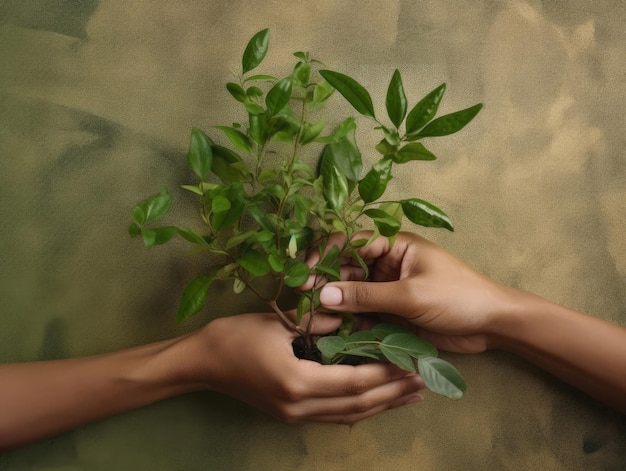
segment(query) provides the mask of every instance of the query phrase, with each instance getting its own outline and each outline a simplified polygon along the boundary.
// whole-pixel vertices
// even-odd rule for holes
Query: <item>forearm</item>
[[[84,424],[140,407],[171,396],[200,388],[201,386],[180,373],[179,357],[182,350],[187,349],[186,336],[124,351],[84,358],[31,363],[0,364],[0,451],[13,448],[75,428]]]
[[[519,292],[513,308],[506,317],[499,330],[499,339],[496,346],[517,354],[534,363],[557,377],[616,409],[626,414],[626,328],[611,323],[601,319],[566,308],[529,293]]]

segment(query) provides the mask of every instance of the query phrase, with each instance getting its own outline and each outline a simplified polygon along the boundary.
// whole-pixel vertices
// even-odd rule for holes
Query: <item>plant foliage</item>
[[[320,307],[319,292],[322,282],[340,280],[340,258],[351,257],[368,272],[356,249],[369,241],[353,240],[353,236],[365,223],[374,227],[374,237],[387,236],[392,244],[405,219],[426,227],[440,227],[453,231],[452,223],[446,213],[433,204],[415,197],[398,200],[384,199],[394,168],[415,161],[431,161],[437,159],[421,139],[456,133],[471,121],[481,108],[481,104],[435,118],[446,89],[443,83],[410,108],[399,70],[393,72],[386,95],[385,108],[389,124],[378,120],[370,93],[358,81],[342,73],[321,67],[322,63],[304,52],[294,52],[297,62],[290,73],[283,78],[249,73],[261,65],[269,49],[269,29],[256,33],[244,49],[238,80],[226,84],[226,89],[241,108],[243,121],[214,127],[217,133],[215,141],[200,129],[192,127],[187,162],[197,181],[181,186],[197,197],[203,229],[199,232],[188,228],[153,225],[171,209],[171,194],[165,189],[134,206],[129,232],[132,237],[141,236],[147,248],[165,243],[178,235],[209,256],[213,268],[191,280],[183,291],[176,319],[181,323],[205,308],[210,285],[217,280],[230,280],[236,293],[250,291],[265,301],[288,327],[299,333],[309,347],[315,347],[309,329],[311,320]],[[389,361],[408,371],[419,371],[430,390],[451,398],[461,398],[466,387],[456,368],[437,357],[437,350],[428,342],[393,324],[380,324],[371,331],[350,332],[341,328],[341,335],[318,338],[317,346],[325,363],[341,363],[354,358]],[[332,129],[321,114],[335,90],[339,92],[358,114],[370,119],[381,136],[371,164],[366,166],[356,140],[357,121],[350,115]],[[276,302],[285,287],[298,288],[314,275],[316,281],[312,289],[300,293],[295,323]],[[331,233],[343,232],[346,242],[345,247],[327,246]],[[263,293],[258,280],[269,276],[276,281],[272,294]],[[308,162],[303,156],[308,147],[318,146],[319,162]],[[316,246],[321,257],[312,267],[305,263],[305,255]]]

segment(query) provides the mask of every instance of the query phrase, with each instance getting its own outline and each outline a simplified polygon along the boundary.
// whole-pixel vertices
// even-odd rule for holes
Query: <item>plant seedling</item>
[[[449,217],[435,205],[417,197],[391,200],[383,198],[396,166],[437,159],[422,140],[457,133],[477,115],[482,104],[436,118],[446,85],[441,84],[410,108],[399,71],[393,72],[384,101],[388,122],[379,121],[369,92],[356,79],[329,69],[307,52],[295,52],[296,64],[284,78],[254,72],[265,59],[269,44],[269,29],[256,32],[244,50],[239,76],[225,87],[242,111],[242,122],[212,127],[222,137],[222,145],[198,128],[192,128],[187,161],[197,181],[181,187],[197,196],[203,231],[153,224],[170,210],[171,196],[166,189],[134,206],[129,232],[132,237],[141,236],[147,248],[167,242],[177,235],[194,245],[197,251],[208,255],[212,263],[210,270],[193,278],[183,290],[176,321],[183,322],[203,309],[207,301],[209,288],[215,280],[231,280],[234,293],[252,293],[264,301],[288,328],[299,334],[301,356],[331,364],[358,361],[389,361],[406,370],[420,373],[430,391],[452,398],[460,398],[467,387],[456,368],[438,357],[436,347],[395,324],[379,324],[370,331],[350,332],[349,321],[334,335],[317,338],[311,334],[311,322],[320,308],[319,293],[323,282],[340,280],[340,261],[348,257],[361,266],[367,279],[368,268],[357,250],[381,235],[393,242],[405,218],[417,225],[454,230]],[[329,131],[323,113],[336,90],[358,113],[372,121],[381,138],[375,148],[377,159],[365,170],[356,138],[357,122],[350,115]],[[299,292],[294,321],[278,303],[283,290],[302,286],[312,276],[316,279],[311,289]],[[368,240],[354,238],[364,223],[373,226],[374,235]],[[336,233],[343,234],[344,246],[332,245],[329,238]],[[318,250],[318,261],[306,263],[306,254]],[[268,277],[274,280],[269,294],[263,291]],[[306,161],[313,153],[320,156],[317,162]]]

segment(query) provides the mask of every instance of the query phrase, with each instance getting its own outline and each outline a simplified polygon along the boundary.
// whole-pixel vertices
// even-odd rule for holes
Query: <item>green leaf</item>
[[[430,343],[410,333],[391,333],[384,338],[380,345],[380,349],[387,359],[401,368],[407,371],[416,372],[414,360],[425,356],[437,355],[437,351]]]
[[[386,139],[382,139],[375,147],[375,149],[381,154],[385,156],[390,155],[396,152],[397,150],[397,145],[393,145],[389,143]]]
[[[251,99],[246,99],[245,103],[244,101],[244,106],[246,110],[250,114],[255,114],[259,115],[264,113],[265,109],[259,104],[255,101],[249,100]]]
[[[376,342],[377,339],[375,334],[370,331],[359,331],[351,333],[345,340],[346,345],[346,349],[357,346],[357,344]]]
[[[252,145],[248,137],[240,131],[232,127],[224,126],[215,126],[213,127],[222,130],[232,144],[239,149],[245,152],[251,153],[253,152]]]
[[[317,347],[323,355],[329,358],[332,358],[336,355],[344,350],[345,344],[345,340],[338,336],[325,336],[320,338],[317,342]]]
[[[178,228],[178,234],[186,240],[193,243],[200,245],[208,246],[207,242],[201,235],[194,231],[190,229],[186,229]]]
[[[212,195],[211,208],[213,212],[212,219],[213,228],[216,230],[223,230],[237,222],[242,215],[245,209],[245,201],[243,197],[244,193],[243,186],[239,183],[235,183]]]
[[[136,223],[140,226],[148,222],[154,221],[164,216],[168,211],[171,206],[171,197],[166,188],[162,188],[160,192],[142,201],[132,210],[131,215],[135,223]]]
[[[398,349],[393,346],[389,347],[381,343],[379,347],[380,350],[387,360],[394,364],[403,370],[415,373],[416,371],[415,364],[415,360],[406,352],[401,349]]]
[[[249,249],[240,257],[236,260],[238,264],[253,275],[256,276],[263,276],[270,272],[270,266],[266,255],[255,249]]]
[[[318,263],[313,267],[313,271],[317,274],[327,275],[328,281],[339,281],[341,277],[340,274],[341,262],[340,257],[340,249],[337,245],[333,245]],[[323,252],[324,248],[320,246],[320,251]]]
[[[129,225],[128,231],[131,238],[135,238],[136,237],[141,233],[141,229],[137,223],[134,222]]]
[[[381,197],[385,191],[388,183],[392,177],[391,173],[392,165],[392,161],[388,159],[383,159],[373,165],[373,166],[363,179],[359,181],[358,188],[359,194],[365,203],[369,203],[374,201]]]
[[[480,103],[469,108],[453,113],[439,117],[431,122],[416,135],[417,138],[443,136],[455,133],[459,131],[475,117],[481,109],[483,105]]]
[[[378,339],[382,340],[389,335],[395,333],[412,334],[409,330],[404,327],[397,324],[387,323],[381,323],[374,326],[371,331]]]
[[[453,232],[454,229],[448,216],[441,210],[432,204],[423,200],[417,198],[413,198],[401,201],[402,209],[406,217],[413,223],[426,227],[443,227]]]
[[[208,289],[215,277],[210,277],[206,275],[199,275],[188,283],[183,292],[179,306],[176,319],[178,323],[181,323],[200,311],[206,304],[208,299]]]
[[[219,195],[212,199],[212,211],[216,213],[228,211],[231,207],[231,204],[229,200],[223,196]]]
[[[401,139],[397,130],[398,129],[389,129],[385,126],[381,126],[380,128],[383,132],[385,141],[386,141],[392,146],[397,146],[401,143]]]
[[[419,358],[418,365],[419,373],[429,390],[436,393],[452,399],[460,399],[466,390],[466,385],[462,377],[456,368],[446,361],[439,358],[429,357]]]
[[[349,103],[360,113],[376,120],[371,97],[366,89],[355,80],[348,76],[341,73],[328,70],[320,70],[319,72],[325,80],[344,96]]]
[[[247,207],[248,212],[254,219],[258,223],[261,228],[270,233],[274,233],[275,229],[275,225],[265,212],[260,208],[256,205],[252,204]]]
[[[194,193],[201,196],[203,195],[203,191],[202,190],[199,186],[193,185],[181,185],[181,188],[185,189]]]
[[[310,275],[310,270],[307,264],[303,262],[296,262],[285,267],[285,275],[284,282],[286,286],[293,287],[298,287],[305,283],[308,279]]]
[[[380,350],[378,345],[364,345],[357,348],[352,348],[348,350],[343,353],[346,357],[364,357],[373,359],[379,361],[384,361],[385,357]]]
[[[213,156],[211,147],[212,141],[204,132],[199,129],[194,127],[192,129],[188,154],[186,155],[191,168],[198,177],[202,180],[206,179],[211,170],[212,160]]]
[[[313,94],[313,102],[310,104],[318,106],[325,102],[333,94],[335,89],[325,80],[320,81],[322,82],[317,83],[314,89]]]
[[[348,183],[345,175],[335,166],[328,166],[323,173],[324,194],[329,207],[331,209],[340,213],[344,205],[349,194]]]
[[[246,242],[253,238],[257,231],[255,230],[250,230],[238,233],[237,233],[228,239],[225,246],[227,250],[238,245],[244,242]]]
[[[269,44],[269,29],[264,29],[255,34],[248,43],[242,58],[242,64],[243,74],[244,74],[257,67],[263,60],[267,52]]]
[[[429,342],[409,332],[399,332],[395,333],[391,333],[384,338],[382,342],[385,346],[405,351],[408,354],[414,358],[429,357],[436,357],[438,353],[436,348]]]
[[[415,160],[431,161],[436,159],[436,156],[429,151],[419,142],[412,142],[405,145],[392,155],[392,160],[396,163],[400,164]]]
[[[217,145],[212,145],[213,157],[212,172],[220,178],[225,183],[246,182],[250,179],[252,175],[250,171],[239,155],[227,148]]]
[[[340,136],[336,141],[325,146],[320,163],[320,174],[325,176],[329,171],[328,166],[337,167],[347,180],[354,184],[348,189],[349,193],[360,177],[362,166],[362,158],[355,139],[356,124],[353,118],[349,118],[344,121],[335,135],[339,134]]]
[[[246,93],[242,87],[236,83],[230,82],[226,84],[227,91],[238,101],[242,103],[246,101],[247,97]]]
[[[265,102],[270,115],[275,115],[281,111],[289,102],[292,92],[292,77],[286,77],[275,84],[267,94]]]
[[[437,111],[447,85],[444,83],[432,91],[416,104],[414,108],[408,114],[406,122],[406,134],[408,135],[416,133],[420,129],[434,117]]]
[[[373,220],[381,235],[386,237],[390,237],[395,236],[399,231],[402,225],[397,220],[384,211],[380,209],[372,208],[363,212]]]
[[[248,98],[253,99],[263,96],[264,92],[261,88],[255,86],[251,86],[246,90],[246,94]]]
[[[302,129],[302,134],[299,142],[303,145],[313,141],[321,132],[325,126],[326,122],[323,118],[314,123],[304,122]]]
[[[396,69],[393,75],[388,88],[386,98],[386,108],[390,119],[397,129],[400,126],[407,112],[407,101],[402,82],[400,72]]]
[[[297,315],[296,319],[296,323],[299,324],[305,314],[310,313],[311,309],[311,301],[310,297],[306,294],[301,294],[298,301],[297,305],[296,314]]]
[[[310,64],[303,62],[299,62],[295,67],[292,75],[297,84],[302,88],[306,88],[308,84],[310,78],[311,68]]]
[[[152,228],[150,229],[146,228],[142,228],[141,230],[145,245],[150,248],[154,245],[161,245],[166,243],[174,237],[178,232],[178,228],[171,226],[166,226],[164,227]]]
[[[250,136],[257,144],[262,145],[265,143],[267,126],[266,123],[266,115],[262,113],[260,114],[255,114],[249,113],[249,128],[248,132]]]
[[[286,259],[285,258],[273,253],[270,253],[268,257],[268,261],[270,264],[272,270],[278,273],[282,272],[284,269]]]
[[[250,81],[261,81],[259,80],[266,81],[271,81],[273,82],[278,80],[275,76],[264,74],[256,74],[245,78],[244,83]]]

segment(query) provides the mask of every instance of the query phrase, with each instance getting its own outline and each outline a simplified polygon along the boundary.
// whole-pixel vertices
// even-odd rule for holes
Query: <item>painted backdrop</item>
[[[197,327],[216,316],[259,309],[258,304],[221,293],[201,316],[180,328],[172,321],[182,286],[199,269],[182,242],[148,252],[126,234],[131,206],[165,184],[185,202],[177,186],[187,176],[184,163],[190,127],[229,123],[238,117],[222,84],[232,79],[246,41],[259,29],[271,27],[270,61],[275,72],[284,74],[292,62],[291,51],[304,50],[360,80],[372,93],[379,110],[393,69],[400,68],[409,98],[413,102],[444,81],[449,87],[441,110],[450,112],[482,101],[486,108],[462,133],[431,144],[439,161],[413,165],[396,177],[395,193],[432,199],[452,216],[457,232],[418,230],[491,277],[615,322],[626,324],[626,168],[625,164],[626,46],[626,1],[490,0],[228,1],[0,0],[0,361],[24,361],[94,354],[170,337]],[[176,398],[0,456],[1,470],[249,470],[480,469],[617,470],[626,467],[626,425],[624,419],[512,356],[494,352],[475,356],[446,355],[463,373],[470,387],[463,401],[453,402],[428,395],[425,402],[378,416],[354,426],[285,425],[218,394],[196,394]],[[336,97],[335,105],[348,112],[348,104]]]

